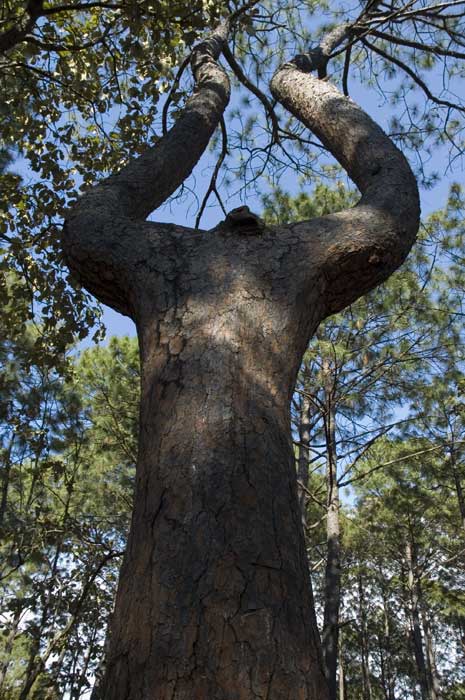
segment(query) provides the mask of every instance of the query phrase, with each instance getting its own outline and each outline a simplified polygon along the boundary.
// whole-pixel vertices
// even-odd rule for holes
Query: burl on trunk
[[[135,319],[139,335],[142,369],[142,394],[136,494],[127,551],[121,573],[102,697],[106,700],[285,700],[323,700],[327,697],[296,489],[295,467],[290,434],[289,403],[301,357],[319,322],[387,278],[408,254],[418,227],[419,209],[416,182],[403,155],[362,110],[330,84],[310,74],[300,60],[282,66],[270,84],[274,96],[323,141],[359,187],[363,195],[357,207],[333,215],[283,226],[242,226],[233,215],[209,232],[144,221],[190,174],[220,120],[229,98],[229,79],[217,61],[228,38],[227,21],[193,51],[191,63],[197,88],[174,127],[146,153],[86,193],[69,212],[62,243],[70,269],[98,299]]]

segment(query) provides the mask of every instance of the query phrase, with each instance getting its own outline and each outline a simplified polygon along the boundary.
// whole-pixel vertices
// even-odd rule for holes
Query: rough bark
[[[273,82],[274,95],[296,112],[300,104],[303,120],[321,136],[367,194],[356,209],[309,222],[264,228],[245,234],[229,220],[202,235],[192,229],[142,220],[180,185],[195,164],[218,124],[229,97],[228,78],[216,62],[228,31],[223,27],[194,51],[192,62],[197,88],[171,132],[140,158],[87,193],[70,212],[64,234],[64,250],[73,273],[102,301],[135,318],[139,336],[142,371],[139,453],[134,511],[112,624],[109,658],[102,696],[107,700],[252,700],[326,700],[327,695],[314,613],[298,498],[290,429],[289,405],[299,364],[309,339],[322,319],[386,278],[405,256],[418,228],[417,186],[405,160],[373,122],[334,89],[291,66],[278,73]],[[373,138],[373,153],[366,141]]]

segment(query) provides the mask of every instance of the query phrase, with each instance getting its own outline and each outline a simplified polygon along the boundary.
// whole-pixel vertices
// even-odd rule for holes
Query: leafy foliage
[[[78,361],[74,359],[65,384],[54,369],[45,370],[25,356],[34,351],[34,336],[29,332],[18,337],[16,346],[11,342],[2,346],[5,374],[5,399],[2,405],[2,449],[1,550],[0,589],[4,643],[0,658],[0,684],[2,696],[12,699],[57,697],[66,691],[76,699],[89,688],[90,679],[96,672],[104,639],[106,621],[112,608],[118,568],[124,546],[131,508],[137,430],[134,412],[138,402],[139,380],[137,345],[134,339],[112,340],[109,347],[86,351]]]

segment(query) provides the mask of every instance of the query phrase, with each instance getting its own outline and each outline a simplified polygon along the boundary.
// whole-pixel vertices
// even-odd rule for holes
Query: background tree
[[[131,447],[137,439],[134,417],[120,412],[116,431],[113,398],[122,396],[134,406],[138,391],[137,347],[135,340],[114,340],[108,349],[88,351],[73,369],[68,364],[68,379],[65,386],[55,371],[44,372],[43,367],[34,365],[34,341],[23,335],[17,348],[8,347],[8,395],[4,398],[10,414],[2,413],[2,434],[6,435],[2,470],[3,481],[2,564],[0,575],[3,640],[0,667],[0,693],[11,700],[64,696],[79,698],[87,691],[100,661],[106,621],[113,605],[119,557],[124,549],[131,506],[134,464]]]

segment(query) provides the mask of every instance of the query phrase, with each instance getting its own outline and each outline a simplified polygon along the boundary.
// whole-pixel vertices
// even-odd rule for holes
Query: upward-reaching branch
[[[305,72],[306,63],[299,57],[278,70],[272,80],[271,89],[274,96],[318,137],[344,168],[364,196],[355,208],[307,224],[313,233],[317,225],[322,232],[327,231],[328,239],[325,243],[322,264],[327,282],[327,315],[341,309],[384,280],[402,263],[414,241],[419,225],[419,201],[416,181],[406,159],[376,123],[354,102],[341,94],[336,87]],[[318,65],[311,65],[312,69],[318,69]]]
[[[142,156],[129,162],[120,172],[109,177],[87,191],[69,211],[63,233],[63,248],[68,266],[84,286],[95,294],[99,300],[128,315],[133,315],[133,306],[130,301],[133,272],[131,262],[141,243],[141,222],[176,190],[190,174],[204,151],[221,118],[229,99],[229,79],[217,61],[228,35],[230,21],[226,20],[205,40],[194,49],[190,60],[196,84],[195,90],[175,124],[153,147],[148,148]]]
[[[192,50],[191,65],[196,84],[194,93],[188,101],[173,127],[152,147],[148,148],[142,156],[129,162],[121,171],[100,183],[81,198],[78,208],[106,210],[113,217],[120,215],[133,219],[144,219],[176,190],[190,174],[203,153],[220,120],[229,99],[229,79],[217,61],[229,31],[229,22],[225,21],[204,41]]]

